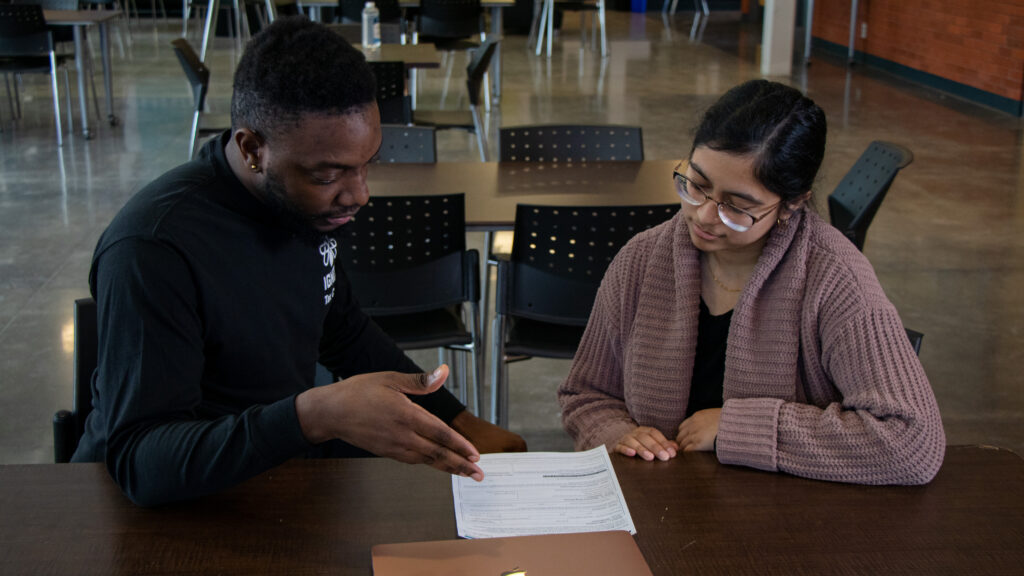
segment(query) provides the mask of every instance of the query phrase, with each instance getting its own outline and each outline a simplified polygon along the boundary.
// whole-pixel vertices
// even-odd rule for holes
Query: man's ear
[[[259,166],[260,160],[260,151],[263,141],[259,134],[251,129],[242,127],[235,130],[231,137],[240,152],[243,160],[250,166]]]

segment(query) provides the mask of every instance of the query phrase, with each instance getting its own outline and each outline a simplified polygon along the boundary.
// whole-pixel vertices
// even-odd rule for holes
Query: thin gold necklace
[[[711,272],[712,277],[714,281],[719,287],[727,292],[732,293],[737,293],[742,292],[742,287],[738,289],[734,289],[727,286],[719,279],[715,273],[711,262],[711,258],[708,256],[708,267]]]

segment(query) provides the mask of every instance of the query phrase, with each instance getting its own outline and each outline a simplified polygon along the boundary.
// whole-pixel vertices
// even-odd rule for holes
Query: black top
[[[698,411],[711,408],[721,408],[723,404],[723,387],[727,339],[733,310],[718,316],[713,316],[702,298],[700,302],[696,352],[691,387],[686,414],[686,418]]]
[[[317,361],[339,376],[390,370],[409,373],[422,371],[357,307],[342,268],[334,265],[337,244],[332,237],[307,238],[282,225],[279,216],[245,189],[233,174],[224,155],[227,133],[204,146],[198,158],[161,176],[130,199],[98,241],[90,274],[90,289],[97,302],[99,329],[99,359],[92,386],[94,408],[73,461],[103,461],[124,492],[137,503],[152,504],[197,497],[235,484],[298,455],[331,453],[326,446],[312,447],[302,435],[294,405],[296,395],[313,386]],[[412,398],[447,423],[465,408],[444,388],[428,396]]]

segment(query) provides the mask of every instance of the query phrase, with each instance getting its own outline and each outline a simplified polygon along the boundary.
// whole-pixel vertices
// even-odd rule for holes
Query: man
[[[204,146],[198,158],[161,176],[129,201],[101,237],[94,255],[89,284],[99,307],[99,362],[92,386],[94,408],[74,461],[102,461],[129,498],[144,506],[197,497],[231,486],[297,455],[330,456],[372,453],[480,479],[479,452],[526,449],[521,438],[474,417],[441,386],[449,373],[444,365],[427,376],[357,307],[343,273],[334,267],[336,240],[331,236],[368,201],[367,169],[381,142],[374,78],[361,53],[323,27],[299,18],[280,19],[250,42],[235,72],[231,130]],[[312,387],[317,360],[346,379],[328,386]]]

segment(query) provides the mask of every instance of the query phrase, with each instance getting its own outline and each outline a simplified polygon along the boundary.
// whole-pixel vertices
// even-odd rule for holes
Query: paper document
[[[484,454],[478,464],[485,473],[485,481],[478,483],[471,479],[458,476],[452,476],[454,502],[458,535],[465,538],[480,538],[620,530],[636,533],[631,517],[606,450],[603,446],[585,452],[565,453],[551,452]]]

